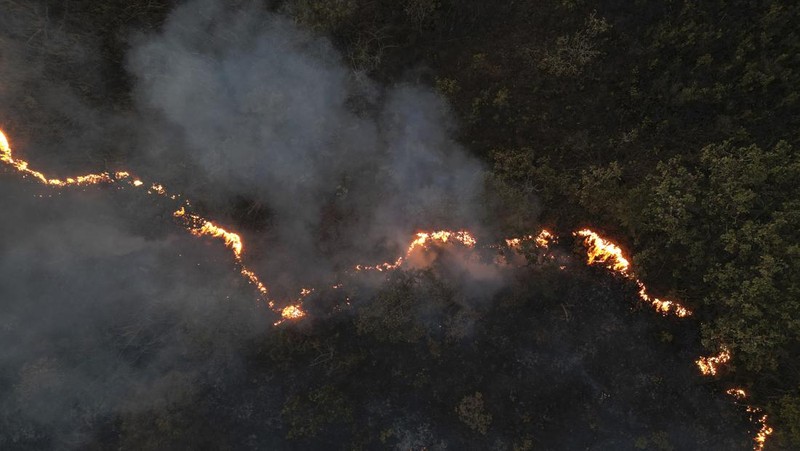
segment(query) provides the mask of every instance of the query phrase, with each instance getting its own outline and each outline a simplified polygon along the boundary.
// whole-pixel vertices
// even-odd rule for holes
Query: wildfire
[[[239,235],[228,231],[210,221],[204,219],[198,215],[187,213],[185,207],[182,207],[173,213],[174,217],[182,222],[185,229],[194,236],[199,237],[205,236],[222,240],[225,244],[232,252],[240,273],[250,284],[254,286],[261,296],[267,303],[270,309],[276,311],[274,307],[275,301],[267,298],[268,294],[268,290],[266,286],[255,273],[245,265],[243,258],[244,246],[243,241]]]
[[[506,244],[509,248],[517,248],[525,241],[534,241],[537,246],[543,248],[548,248],[551,243],[557,241],[555,236],[552,233],[545,229],[544,229],[537,235],[528,235],[521,238],[511,238],[505,240]]]
[[[764,448],[767,439],[775,430],[767,424],[768,415],[764,414],[761,414],[757,421],[760,426],[759,430],[756,434],[754,438],[754,451],[762,451]],[[757,408],[749,407],[747,411],[758,415],[761,411]]]
[[[587,248],[587,261],[588,265],[598,264],[603,265],[611,271],[634,281],[639,288],[639,296],[641,300],[651,305],[657,311],[665,315],[672,313],[678,317],[690,316],[693,312],[675,302],[652,297],[648,294],[645,284],[638,279],[632,271],[629,260],[625,257],[620,247],[612,242],[601,237],[596,233],[588,229],[582,229],[574,234],[584,238],[584,243]]]
[[[227,247],[233,251],[235,257],[240,260],[244,249],[241,237],[237,234],[226,230],[218,226],[212,222],[204,219],[196,215],[186,213],[185,207],[182,207],[173,213],[174,218],[183,219],[186,226],[190,228],[190,233],[198,237],[207,236],[222,239]]]
[[[442,230],[431,232],[420,232],[414,235],[413,239],[408,246],[405,255],[397,258],[394,262],[386,262],[373,265],[355,265],[355,271],[374,271],[383,272],[397,269],[418,249],[428,249],[430,243],[434,242],[442,244],[454,241],[468,248],[476,247],[477,241],[467,230],[453,231]]]
[[[717,373],[720,366],[728,363],[731,359],[731,353],[727,348],[723,348],[716,356],[701,357],[695,362],[701,372],[704,376],[715,376]]]
[[[442,230],[428,233],[422,232],[416,234],[416,238],[410,244],[407,251],[406,256],[408,256],[418,247],[426,248],[429,242],[435,242],[446,243],[452,239],[467,247],[471,248],[475,246],[477,242],[473,236],[469,232],[464,230],[456,231],[451,231]]]
[[[268,298],[268,289],[255,272],[246,266],[243,259],[244,244],[240,235],[229,231],[198,215],[187,212],[188,201],[184,201],[185,206],[175,211],[173,215],[189,233],[196,237],[209,237],[222,240],[227,248],[231,250],[239,272],[258,292],[269,308],[280,315],[281,319],[273,324],[277,326],[287,320],[299,320],[308,314],[302,309],[303,299],[312,293],[313,289],[303,288],[298,299],[281,308],[276,308],[276,301]],[[573,235],[583,237],[587,252],[587,264],[592,265],[603,265],[611,271],[635,282],[639,288],[639,297],[664,315],[672,313],[681,318],[693,314],[688,309],[672,301],[664,301],[649,295],[644,284],[632,272],[630,263],[619,246],[588,229],[582,229]],[[61,187],[120,183],[137,188],[145,186],[144,182],[125,171],[90,174],[62,179],[49,178],[42,173],[30,168],[28,162],[15,158],[6,136],[0,130],[0,162],[6,164],[25,177],[31,177],[40,183],[48,186]],[[418,249],[427,249],[433,243],[443,244],[453,242],[472,249],[478,242],[467,230],[451,231],[441,230],[432,232],[420,232],[414,235],[404,255],[393,261],[370,266],[358,265],[354,268],[358,271],[368,270],[385,271],[397,269]],[[695,362],[704,376],[715,376],[720,367],[731,360],[731,354],[724,346],[718,355],[707,357],[701,357]],[[759,408],[748,406],[746,411],[758,416],[756,420],[760,427],[754,439],[754,450],[761,451],[773,430],[767,423],[767,417]],[[546,248],[558,239],[550,232],[543,229],[539,234],[505,240],[508,248],[518,248],[524,241],[533,241],[538,247]],[[178,195],[167,195],[167,191],[161,184],[153,183],[147,189],[147,193],[177,199]],[[742,388],[731,388],[725,392],[738,400],[744,400],[748,395]],[[338,290],[343,285],[337,284],[331,287]]]
[[[28,162],[14,158],[7,136],[0,130],[0,162],[10,166],[23,175],[32,177],[42,184],[59,187],[95,185],[103,183],[116,183],[126,181],[128,185],[138,188],[143,186],[144,182],[137,178],[132,179],[132,175],[126,171],[118,171],[111,174],[106,172],[66,178],[63,180],[55,178],[49,178],[42,173],[30,168]],[[268,290],[255,273],[244,265],[242,258],[244,247],[241,237],[237,234],[226,230],[213,223],[193,214],[187,213],[186,208],[182,207],[173,213],[173,217],[180,220],[185,229],[197,237],[207,236],[223,240],[226,246],[232,250],[236,262],[240,269],[241,275],[254,285],[261,296],[266,298]],[[160,184],[154,183],[148,189],[147,193],[167,197],[167,190]],[[177,195],[172,195],[170,199],[176,199]]]
[[[639,296],[643,301],[651,304],[656,310],[665,315],[671,313],[679,317],[685,317],[691,315],[691,311],[673,301],[665,301],[652,297],[647,293],[646,286],[632,272],[630,262],[624,255],[620,247],[588,229],[576,231],[574,235],[583,237],[587,250],[587,256],[588,264],[599,264],[603,265],[613,272],[635,281],[639,289]],[[732,356],[729,350],[724,346],[716,356],[701,357],[695,362],[703,376],[716,376],[722,366],[730,362]],[[755,420],[760,426],[759,430],[754,438],[754,451],[762,451],[768,438],[773,432],[773,428],[767,424],[767,414],[762,414],[760,409],[748,405],[747,412],[760,415]],[[731,388],[725,392],[739,401],[746,399],[747,395],[746,390],[739,388]]]
[[[11,159],[11,152],[9,143],[4,133],[0,130],[0,156],[1,154],[5,163],[7,158]]]
[[[257,290],[262,296],[262,297],[266,297],[268,293],[267,287],[262,283],[254,272],[243,266],[240,271],[240,272],[251,284],[255,286]],[[268,304],[271,309],[274,305],[274,301],[268,301]]]
[[[43,173],[29,168],[28,162],[23,160],[15,159],[8,141],[5,135],[0,130],[0,161],[10,166],[20,173],[24,176],[31,176],[41,183],[46,185],[63,187],[66,186],[78,186],[93,185],[101,183],[110,183],[115,180],[109,173],[91,174],[67,178],[63,180],[55,178],[48,178]]]
[[[299,306],[294,305],[290,305],[283,308],[281,312],[281,316],[285,319],[298,319],[307,315]]]
[[[614,272],[627,276],[630,266],[629,261],[625,258],[621,249],[613,243],[604,239],[594,232],[588,229],[584,229],[574,233],[578,236],[584,237],[584,242],[587,247],[588,264],[603,264]]]
[[[306,316],[306,312],[302,308],[303,299],[313,293],[315,289],[306,288],[302,288],[298,299],[292,304],[286,306],[279,310],[281,317],[281,319],[272,324],[277,326],[288,320],[298,320]]]
[[[753,421],[759,425],[759,429],[753,438],[754,446],[754,451],[761,451],[765,448],[766,441],[770,435],[774,432],[773,428],[767,424],[768,417],[760,408],[752,406],[747,406],[745,411],[751,414],[751,421]],[[745,390],[740,388],[731,388],[726,391],[727,394],[733,397],[738,401],[742,401],[747,398],[747,394]],[[712,375],[716,373],[711,373]],[[710,375],[705,373],[703,374]]]
[[[555,241],[555,238],[552,233],[545,229],[539,233],[534,240],[538,246],[543,247],[548,247],[551,242]]]
[[[746,399],[747,395],[746,391],[740,388],[731,388],[726,391],[727,394],[737,399],[737,400],[741,400]]]

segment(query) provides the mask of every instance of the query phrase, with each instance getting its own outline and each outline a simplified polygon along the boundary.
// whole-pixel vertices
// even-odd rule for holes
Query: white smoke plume
[[[200,0],[176,8],[160,33],[138,37],[127,63],[135,79],[136,105],[147,120],[140,143],[153,172],[166,179],[181,177],[189,181],[189,190],[208,202],[229,203],[232,196],[241,196],[268,209],[271,220],[271,249],[280,246],[287,250],[270,255],[281,264],[272,270],[307,275],[311,269],[328,269],[334,259],[368,255],[377,245],[406,244],[410,233],[421,227],[473,226],[483,179],[481,165],[454,141],[448,104],[427,87],[405,85],[383,88],[359,76],[345,66],[341,56],[326,39],[299,28],[287,19],[261,11],[256,5],[233,10],[218,0]],[[327,253],[320,249],[320,236],[334,227],[336,253]],[[334,220],[326,212],[343,217]]]

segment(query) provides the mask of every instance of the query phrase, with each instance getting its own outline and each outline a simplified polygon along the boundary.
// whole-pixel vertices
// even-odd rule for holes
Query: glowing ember
[[[767,438],[775,431],[767,423],[768,416],[759,408],[750,406],[747,407],[747,412],[757,417],[755,421],[759,425],[759,429],[754,438],[753,437],[755,451],[763,451]]]
[[[512,247],[513,248],[517,247],[521,244],[522,240],[523,239],[517,238],[513,238],[511,239],[507,239],[505,240],[508,247]]]
[[[301,318],[307,315],[299,306],[294,305],[290,305],[283,308],[281,312],[281,316],[285,319],[292,320]]]
[[[757,421],[761,425],[759,430],[754,438],[754,451],[763,451],[767,438],[775,431],[767,423],[767,415],[763,414]]]
[[[759,426],[759,430],[753,438],[754,446],[754,451],[763,451],[767,438],[775,431],[767,423],[767,416],[759,407],[747,406],[746,411],[751,414],[751,420],[754,420]],[[747,394],[745,390],[740,388],[731,388],[726,391],[727,394],[733,397],[738,401],[741,401],[747,398]],[[711,375],[715,374],[715,371],[708,374],[704,372],[705,375]],[[730,358],[729,354],[726,358]]]
[[[557,241],[555,236],[547,230],[543,229],[537,236],[529,235],[519,238],[512,238],[504,240],[509,248],[518,248],[524,241],[534,241],[537,247],[548,248],[551,243]]]
[[[541,247],[548,247],[551,242],[554,241],[554,236],[547,230],[542,230],[539,234],[535,239],[536,244]]]
[[[239,272],[252,284],[256,287],[257,291],[264,297],[266,297],[268,293],[266,286],[261,282],[254,272],[250,270],[243,266]],[[268,301],[273,305],[269,305],[271,309],[274,305],[274,302]]]
[[[746,399],[747,395],[746,391],[740,388],[731,388],[726,391],[727,394],[737,399],[737,400],[741,400]]]
[[[720,366],[729,362],[731,358],[730,352],[724,347],[717,355],[708,357],[701,357],[695,362],[703,375],[708,376],[715,376],[717,373]]]

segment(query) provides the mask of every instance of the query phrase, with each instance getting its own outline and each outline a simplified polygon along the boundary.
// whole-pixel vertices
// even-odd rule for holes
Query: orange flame
[[[584,229],[574,233],[578,236],[582,236],[587,247],[588,264],[603,264],[614,272],[627,276],[630,267],[630,263],[624,256],[621,249],[613,243],[604,239],[594,232],[588,229]]]
[[[185,207],[182,207],[173,213],[174,218],[181,220],[184,226],[193,236],[200,237],[206,236],[222,240],[227,248],[231,250],[240,273],[249,283],[253,285],[270,308],[274,310],[275,301],[267,299],[268,291],[266,286],[255,273],[244,264],[243,258],[244,246],[243,241],[239,235],[228,231],[210,221],[204,219],[198,215],[187,213]]]
[[[226,230],[218,226],[212,222],[204,219],[196,215],[186,213],[185,207],[182,207],[173,213],[173,216],[184,220],[184,224],[189,228],[190,233],[198,237],[207,236],[215,238],[221,238],[225,243],[226,247],[230,248],[237,259],[241,259],[244,247],[241,237],[237,234]]]
[[[767,420],[768,416],[764,414],[759,417],[757,421],[760,426],[759,430],[756,434],[754,438],[754,451],[762,451],[765,446],[767,438],[774,432],[774,429],[767,424]]]
[[[7,137],[0,130],[0,161],[10,166],[20,173],[24,176],[30,176],[34,178],[39,182],[46,185],[63,187],[77,185],[77,186],[92,185],[106,182],[111,184],[114,180],[110,174],[106,172],[98,174],[91,174],[67,178],[63,180],[55,178],[48,178],[43,173],[29,168],[28,162],[14,158]]]
[[[47,178],[43,173],[29,168],[28,162],[14,158],[7,136],[0,130],[0,162],[7,164],[24,176],[31,176],[41,183],[50,186],[60,187],[94,185],[102,183],[116,183],[127,179],[129,185],[138,188],[145,184],[138,178],[131,180],[132,176],[128,171],[117,171],[112,175],[106,172],[99,174],[91,174],[63,179]],[[237,234],[226,230],[196,215],[187,213],[185,207],[181,208],[173,213],[174,217],[181,220],[184,227],[193,235],[197,237],[207,236],[224,240],[226,247],[232,249],[236,263],[240,266],[240,273],[255,287],[262,297],[266,297],[268,290],[255,273],[243,264],[242,257],[244,246],[241,237]],[[148,190],[147,193],[167,197],[167,191],[161,184],[153,183]],[[178,197],[173,194],[172,199]]]
[[[773,428],[767,424],[768,417],[760,408],[752,406],[747,406],[746,411],[751,414],[751,420],[754,420],[759,425],[759,429],[753,438],[754,446],[754,451],[761,451],[765,448],[766,441],[770,435],[774,432]],[[746,400],[747,394],[745,390],[740,388],[731,388],[726,391],[727,394],[733,397],[738,401]],[[709,375],[715,374],[714,372]]]
[[[281,312],[281,316],[285,319],[298,319],[307,315],[299,306],[294,305],[290,305],[283,308]]]
[[[695,362],[701,372],[704,376],[716,376],[720,366],[728,363],[731,359],[731,354],[729,350],[723,347],[723,348],[716,356],[701,357]]]
[[[747,398],[747,394],[745,390],[740,388],[733,388],[726,390],[726,393],[731,396],[737,399],[738,400],[742,400],[746,398]]]
[[[405,255],[397,258],[394,262],[386,262],[373,265],[355,265],[355,271],[376,271],[380,272],[394,270],[398,268],[418,249],[428,249],[431,242],[443,244],[454,241],[468,248],[474,248],[478,241],[473,237],[471,233],[465,230],[453,231],[442,230],[431,232],[417,232],[407,248]]]
[[[415,238],[411,243],[408,248],[406,255],[410,255],[417,247],[427,247],[428,243],[431,242],[447,243],[451,238],[456,241],[465,246],[471,248],[476,245],[476,240],[469,232],[464,230],[456,231],[451,231],[441,230],[428,233],[424,232],[417,233]]]
[[[551,243],[556,241],[556,237],[552,233],[545,229],[543,229],[537,236],[529,235],[519,238],[510,238],[505,240],[506,244],[509,248],[517,248],[525,241],[529,241],[533,240],[538,247],[544,248],[548,248]]]
[[[280,313],[281,319],[273,324],[278,325],[287,320],[297,320],[307,316],[302,307],[302,300],[312,293],[314,289],[302,288],[298,301],[276,310],[276,301],[267,298],[268,290],[255,273],[243,263],[244,244],[240,236],[221,227],[197,215],[189,213],[182,207],[172,214],[194,236],[221,239],[232,252],[240,273],[250,284],[254,285],[271,310]],[[588,265],[601,264],[613,272],[635,281],[639,288],[639,296],[643,301],[651,304],[655,309],[663,314],[673,313],[681,318],[692,314],[688,309],[672,301],[663,301],[648,295],[644,284],[632,273],[630,263],[619,246],[588,229],[582,229],[574,234],[583,237],[587,250]],[[0,162],[12,167],[24,177],[30,176],[45,185],[60,187],[95,185],[103,183],[116,183],[127,179],[129,185],[138,188],[145,185],[139,178],[133,178],[127,171],[117,171],[112,175],[107,172],[60,179],[47,177],[41,172],[31,169],[27,161],[14,158],[9,142],[4,133],[0,130]],[[432,243],[444,244],[452,240],[471,249],[477,244],[475,238],[467,231],[441,231],[417,233],[409,245],[405,254],[392,263],[386,262],[371,266],[356,265],[356,271],[368,270],[385,271],[397,269],[419,248],[426,249]],[[718,355],[700,358],[695,362],[704,376],[715,376],[720,366],[730,362],[731,353],[724,347]],[[530,235],[520,238],[506,239],[506,245],[511,248],[518,248],[523,241],[533,240],[537,246],[546,248],[557,239],[548,230],[543,230],[536,236]],[[757,421],[761,426],[754,439],[754,450],[762,451],[767,439],[774,431],[767,423],[767,414],[762,414]],[[153,182],[147,192],[167,197],[167,190],[161,185]],[[739,400],[745,399],[747,395],[743,389],[733,388],[725,392]],[[761,409],[748,406],[747,411],[753,414],[761,414]],[[341,288],[342,284],[335,284],[333,289]],[[176,199],[179,195],[170,195],[170,199]]]
[[[280,309],[281,319],[272,325],[277,326],[288,320],[298,320],[306,316],[306,312],[302,308],[303,299],[313,293],[314,289],[306,288],[302,288],[300,292],[300,297],[296,300],[294,304],[290,304]]]
[[[639,296],[641,300],[649,304],[657,311],[664,315],[673,314],[678,317],[690,316],[692,312],[685,307],[673,301],[663,300],[650,296],[647,292],[646,286],[632,273],[630,262],[624,255],[620,247],[608,240],[601,237],[596,233],[588,229],[584,229],[574,233],[584,238],[584,243],[587,248],[588,265],[598,264],[603,265],[611,271],[629,279],[634,280],[639,288]]]

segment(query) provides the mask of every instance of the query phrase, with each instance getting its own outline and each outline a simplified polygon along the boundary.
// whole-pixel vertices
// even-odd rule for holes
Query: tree
[[[455,410],[459,417],[459,419],[473,430],[484,435],[487,433],[488,429],[492,422],[492,417],[491,413],[487,412],[485,408],[482,393],[477,392],[473,395],[468,395],[464,397],[458,405]]]
[[[755,145],[739,147],[730,142],[704,147],[697,165],[689,165],[676,158],[659,165],[658,172],[644,181],[648,201],[641,213],[643,220],[638,259],[648,267],[673,267],[672,275],[677,283],[692,282],[684,286],[692,296],[703,300],[703,339],[706,346],[713,348],[723,345],[731,350],[741,373],[754,376],[757,399],[764,399],[780,393],[792,392],[777,412],[777,422],[791,424],[800,378],[793,361],[800,346],[800,246],[795,237],[800,224],[800,156],[784,141],[767,151]]]

